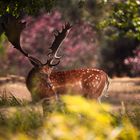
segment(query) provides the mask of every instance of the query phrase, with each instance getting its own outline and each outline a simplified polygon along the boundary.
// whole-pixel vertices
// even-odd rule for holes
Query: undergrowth
[[[139,118],[140,111],[135,109],[135,116],[133,113],[133,118],[128,112],[126,108],[123,114],[119,113],[112,113],[112,108],[110,105],[104,104],[101,105],[94,101],[90,101],[78,96],[63,96],[61,101],[52,100],[51,102],[45,102],[31,103],[25,104],[21,101],[20,101],[13,97],[11,101],[6,101],[6,99],[0,98],[0,139],[7,140],[7,139],[14,140],[31,140],[29,139],[36,140],[70,140],[74,139],[79,140],[135,140],[140,140],[139,133],[140,122],[138,122]]]

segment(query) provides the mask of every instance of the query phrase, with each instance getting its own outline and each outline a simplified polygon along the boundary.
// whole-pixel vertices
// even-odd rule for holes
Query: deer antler
[[[25,27],[26,26],[26,22],[22,23],[21,20],[9,14],[7,14],[1,18],[3,19],[1,23],[2,29],[5,33],[8,39],[16,49],[22,53],[25,57],[27,57],[34,66],[42,66],[48,64],[49,66],[53,66],[57,65],[60,61],[59,59],[62,57],[58,57],[57,54],[59,48],[62,42],[66,36],[68,32],[68,31],[72,26],[68,23],[65,24],[61,32],[57,31],[57,33],[51,47],[49,48],[48,59],[46,63],[44,64],[43,64],[36,58],[31,56],[30,57],[28,53],[24,51],[20,45],[20,37],[21,33]],[[56,58],[58,61],[57,63],[53,64],[53,62]]]
[[[8,40],[11,42],[14,47],[15,48],[21,52],[26,58],[27,56],[30,61],[34,66],[39,66],[43,64],[37,59],[33,57],[28,55],[28,53],[23,50],[20,45],[20,37],[21,33],[25,27],[26,26],[26,22],[22,23],[21,20],[20,20],[17,18],[9,14],[5,14],[7,15],[3,16],[3,22],[1,23],[6,36],[7,36]]]
[[[57,56],[57,54],[58,50],[64,39],[68,33],[68,32],[72,26],[73,25],[68,24],[70,23],[65,23],[64,27],[63,27],[61,32],[57,31],[56,35],[55,33],[55,38],[53,42],[51,47],[49,49],[50,53],[49,51],[48,56],[49,57],[47,63],[47,64],[51,66],[55,66],[55,65],[59,64],[60,60],[61,57]],[[55,59],[59,60],[57,63],[53,64],[53,60],[55,60]]]
[[[25,27],[25,24],[27,23],[21,23],[20,20],[19,20],[11,15],[9,14],[5,14],[7,15],[3,16],[3,21],[2,26],[4,30],[5,34],[10,42],[11,42],[14,47],[15,48],[17,49],[26,56],[29,55],[24,51],[23,51],[20,45],[20,35],[22,31]]]

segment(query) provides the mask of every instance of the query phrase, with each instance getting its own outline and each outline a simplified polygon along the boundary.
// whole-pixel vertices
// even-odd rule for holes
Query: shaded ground
[[[122,101],[126,104],[140,104],[140,77],[138,78],[130,78],[127,77],[123,78],[118,78],[110,79],[110,83],[108,91],[109,97],[103,97],[102,102],[107,102],[112,104],[116,106],[120,106]],[[30,93],[26,87],[25,83],[25,79],[22,77],[13,76],[10,76],[6,77],[1,77],[0,80],[0,96],[4,95],[3,94],[7,96],[11,96],[11,94],[15,96],[17,98],[27,100],[31,100],[31,97]]]

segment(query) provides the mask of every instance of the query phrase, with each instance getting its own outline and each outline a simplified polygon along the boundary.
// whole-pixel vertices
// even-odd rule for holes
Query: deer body
[[[108,84],[108,78],[106,73],[101,70],[95,69],[81,69],[77,70],[61,71],[56,71],[52,70],[52,71],[47,67],[43,67],[43,68],[36,70],[37,69],[32,69],[29,74],[26,81],[27,86],[31,93],[34,100],[39,100],[45,98],[49,98],[61,95],[68,94],[75,94],[83,96],[90,99],[96,99],[100,97],[101,96],[106,84]]]

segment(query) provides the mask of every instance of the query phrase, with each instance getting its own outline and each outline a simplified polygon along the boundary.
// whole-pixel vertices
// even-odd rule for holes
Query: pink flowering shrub
[[[48,14],[48,13],[41,14],[40,16],[36,18],[32,17],[27,17],[23,20],[26,20],[27,24],[27,25],[26,29],[22,32],[21,39],[21,44],[22,48],[28,52],[30,54],[36,57],[42,61],[42,62],[46,62],[48,49],[51,45],[54,39],[54,34],[56,30],[61,30],[66,21],[63,20],[60,12],[56,11],[53,12]],[[73,24],[73,28],[71,30],[69,34],[65,39],[61,47],[60,46],[59,56],[63,56],[61,60],[60,67],[67,68],[88,66],[92,66],[96,63],[93,64],[94,61],[96,56],[96,48],[97,46],[94,40],[95,40],[95,33],[92,28],[91,25],[85,22],[80,22],[76,24]],[[7,51],[8,55],[9,65],[15,66],[24,68],[21,70],[20,68],[19,73],[21,74],[25,74],[30,67],[31,66],[26,58],[16,50],[10,47]]]
[[[134,57],[129,57],[124,60],[124,63],[129,66],[130,66],[132,74],[135,75],[140,75],[140,48],[138,48],[135,50],[134,50],[133,54],[134,52]]]

